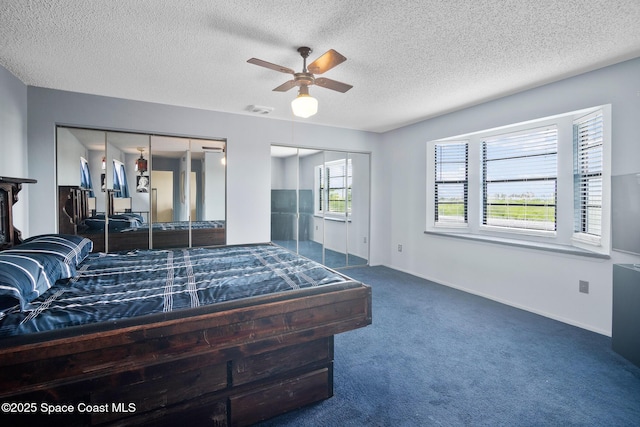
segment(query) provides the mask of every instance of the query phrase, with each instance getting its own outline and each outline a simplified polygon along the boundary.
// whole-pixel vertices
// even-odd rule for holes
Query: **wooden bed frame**
[[[146,318],[144,323],[93,331],[89,327],[63,330],[61,336],[42,341],[28,342],[31,337],[0,340],[0,402],[34,402],[33,414],[15,414],[16,421],[33,426],[40,418],[50,426],[53,420],[65,425],[176,425],[176,422],[220,426],[248,425],[333,396],[333,335],[371,324],[371,289],[354,281],[344,285],[254,298],[211,306],[188,316],[162,319]],[[73,412],[53,416],[43,413],[42,405],[71,405]],[[96,409],[93,413],[80,412],[88,406]]]
[[[105,244],[105,232],[89,233],[81,229],[82,220],[89,218],[88,199],[88,190],[73,186],[58,186],[58,214],[59,232],[63,234],[77,234],[90,239],[94,242],[94,252],[111,251],[117,251],[149,248],[149,230],[118,232],[108,232],[108,248]],[[153,244],[155,248],[173,248],[189,246],[189,230],[177,229],[179,230],[153,230]],[[191,230],[192,246],[214,246],[226,244],[226,228],[195,228]],[[113,215],[113,193],[109,193],[109,215]]]
[[[51,425],[190,425],[234,426],[252,424],[333,396],[333,351],[334,335],[371,324],[371,288],[352,279],[342,284],[322,286],[226,302],[187,310],[144,316],[128,320],[69,328],[56,331],[0,339],[0,401],[3,405],[2,419],[21,425],[33,425],[41,421]]]

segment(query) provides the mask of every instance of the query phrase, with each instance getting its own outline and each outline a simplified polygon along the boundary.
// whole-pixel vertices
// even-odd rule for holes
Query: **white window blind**
[[[555,126],[546,127],[495,136],[483,139],[483,225],[508,228],[508,229],[556,231],[557,169],[557,150],[558,132]]]
[[[316,166],[316,174],[317,172],[316,179],[317,177],[316,186],[316,202],[317,204],[316,213],[320,213],[324,212],[324,208],[325,204],[324,202],[325,196],[325,189],[324,170],[323,165],[318,165],[320,166]]]
[[[575,199],[574,208],[574,232],[600,237],[602,229],[602,200],[603,190],[602,186],[603,160],[603,113],[599,111],[574,121],[574,195]]]
[[[466,224],[468,220],[467,210],[468,180],[468,142],[456,142],[452,143],[435,144],[435,191],[434,195],[435,205],[435,223],[443,225],[452,224]]]

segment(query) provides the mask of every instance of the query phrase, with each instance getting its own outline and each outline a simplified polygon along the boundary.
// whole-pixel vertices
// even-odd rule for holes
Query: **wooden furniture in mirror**
[[[13,206],[18,200],[18,194],[22,188],[22,184],[29,183],[36,183],[37,181],[33,179],[5,177],[0,177],[0,250],[9,248],[22,241],[20,230],[16,229],[13,224]]]
[[[59,204],[59,232],[63,234],[78,234],[78,227],[81,221],[88,216],[88,195],[89,191],[80,187],[74,186],[58,186]]]

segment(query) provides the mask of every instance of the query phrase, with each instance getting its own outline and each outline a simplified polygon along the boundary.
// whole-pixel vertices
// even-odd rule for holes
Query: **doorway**
[[[174,207],[173,190],[174,186],[173,182],[174,178],[172,171],[153,170],[151,173],[151,181],[153,185],[151,189],[152,199],[152,219],[154,223],[163,222],[170,222],[174,221],[173,205]]]

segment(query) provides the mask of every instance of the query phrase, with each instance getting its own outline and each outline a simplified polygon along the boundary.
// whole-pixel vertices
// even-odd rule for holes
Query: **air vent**
[[[265,115],[270,113],[275,109],[272,107],[255,105],[251,105],[246,109],[251,112],[257,114]]]

